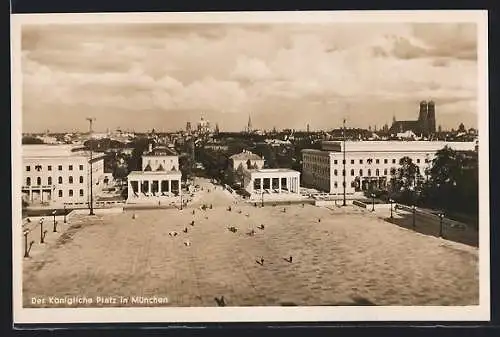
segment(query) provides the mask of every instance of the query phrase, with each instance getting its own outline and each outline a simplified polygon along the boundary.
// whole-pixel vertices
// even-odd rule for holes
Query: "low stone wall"
[[[103,214],[110,214],[123,213],[124,209],[123,207],[114,207],[112,208],[94,208],[94,214],[98,215]],[[79,209],[71,212],[77,214],[82,215],[86,215],[90,214],[88,209],[82,210],[84,209]]]
[[[336,199],[334,200],[315,200],[314,203],[315,206],[320,206],[318,207],[325,206],[331,206],[342,205],[343,203],[343,199]],[[348,205],[352,205],[354,201],[352,200],[346,199],[346,204]]]
[[[356,200],[353,200],[352,203],[353,205],[363,208],[367,208],[367,204],[364,203]]]
[[[38,216],[30,216],[23,219],[23,223],[29,222],[32,223],[37,223],[43,218],[45,223],[46,222],[48,221],[52,222],[54,218],[54,216],[49,214],[48,215]],[[75,215],[76,210],[73,210],[66,215],[66,220],[68,221],[71,217]],[[64,220],[64,215],[56,215],[55,219],[56,219],[57,222],[63,222]]]

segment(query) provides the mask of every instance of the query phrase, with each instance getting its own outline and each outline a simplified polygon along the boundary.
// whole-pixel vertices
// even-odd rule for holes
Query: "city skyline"
[[[96,117],[96,131],[119,128],[141,132],[154,129],[169,131],[183,129],[187,121],[196,122],[202,115],[225,131],[244,131],[250,114],[254,129],[306,129],[307,125],[313,130],[338,128],[345,116],[350,127],[382,126],[396,120],[414,119],[418,114],[418,105],[421,100],[434,100],[436,104],[436,123],[446,129],[456,128],[461,121],[468,127],[477,127],[477,45],[475,24],[332,23],[328,24],[171,24],[32,25],[24,27],[22,35],[23,101],[23,132],[89,130],[84,116]]]

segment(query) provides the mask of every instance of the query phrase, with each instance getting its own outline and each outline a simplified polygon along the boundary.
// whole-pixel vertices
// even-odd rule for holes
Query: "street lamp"
[[[372,212],[375,211],[375,206],[374,208],[375,202],[375,194],[372,193],[371,195],[372,199]]]
[[[44,244],[44,239],[47,232],[46,229],[44,232],[43,227],[44,218],[41,218],[39,222],[40,224],[40,243]]]
[[[412,224],[414,230],[416,227],[416,209],[415,205],[412,205],[412,211],[413,215]]]
[[[66,212],[67,214],[66,209],[66,205],[64,205],[64,223],[67,223],[66,216]]]
[[[393,199],[389,199],[390,205],[390,218],[393,219],[393,205],[394,201]]]
[[[443,221],[445,214],[443,213],[439,213],[438,215],[440,219],[440,220],[439,237],[444,238],[443,227]]]
[[[262,191],[261,196],[261,204],[263,208],[264,206],[264,191]]]
[[[55,209],[52,213],[53,217],[53,232],[57,232],[57,228],[55,227],[57,227],[56,216],[56,211]]]
[[[90,155],[90,205],[90,210],[89,215],[94,215],[93,204],[93,163],[92,142],[89,143]],[[94,120],[95,122],[95,118],[87,117],[87,121],[89,121],[89,137],[91,140],[93,131],[92,128],[92,124]]]
[[[29,252],[30,248],[28,246],[28,238],[29,230],[26,230],[22,233],[24,234],[25,242],[25,251],[24,256],[25,258],[29,257]]]

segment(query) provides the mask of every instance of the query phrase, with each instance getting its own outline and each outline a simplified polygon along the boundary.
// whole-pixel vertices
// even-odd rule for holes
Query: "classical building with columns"
[[[244,188],[250,195],[250,199],[254,199],[261,198],[263,194],[285,200],[290,199],[294,199],[300,196],[300,172],[294,170],[281,168],[277,168],[275,169],[260,169],[246,170],[244,176]]]
[[[131,171],[127,178],[128,182],[128,192],[127,203],[156,203],[164,201],[171,201],[181,197],[181,173],[179,169],[179,162],[178,157],[174,151],[166,147],[159,147],[153,148],[151,143],[149,149],[142,157],[142,171]]]
[[[321,150],[313,149],[302,150],[303,184],[336,195],[343,195],[343,183],[345,174],[346,188],[346,195],[353,195],[357,192],[361,192],[375,188],[385,188],[392,175],[399,168],[400,158],[409,157],[418,168],[425,180],[426,169],[431,167],[436,152],[447,146],[457,151],[474,151],[476,147],[476,142],[414,141],[346,141],[345,145],[340,141],[323,141]],[[344,150],[345,152],[345,172],[344,171]]]

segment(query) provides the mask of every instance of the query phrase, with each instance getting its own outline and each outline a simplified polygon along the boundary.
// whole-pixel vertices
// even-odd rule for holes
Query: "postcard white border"
[[[430,11],[390,11],[258,12],[164,13],[56,14],[21,14],[11,15],[12,106],[11,118],[12,144],[13,256],[13,320],[15,324],[38,323],[110,323],[117,322],[136,323],[146,322],[155,323],[198,322],[259,322],[396,321],[490,321],[490,262],[489,209],[488,78],[487,11],[471,10],[450,11],[434,10]],[[36,309],[22,307],[22,236],[20,195],[22,158],[21,159],[22,111],[21,27],[27,24],[47,24],[54,23],[67,24],[90,23],[298,23],[409,22],[468,22],[477,24],[478,60],[478,126],[480,138],[479,147],[479,170],[481,179],[479,184],[480,208],[479,258],[480,292],[478,306],[446,307],[439,306],[343,307],[261,307],[169,308],[74,308],[54,309],[50,308]]]

